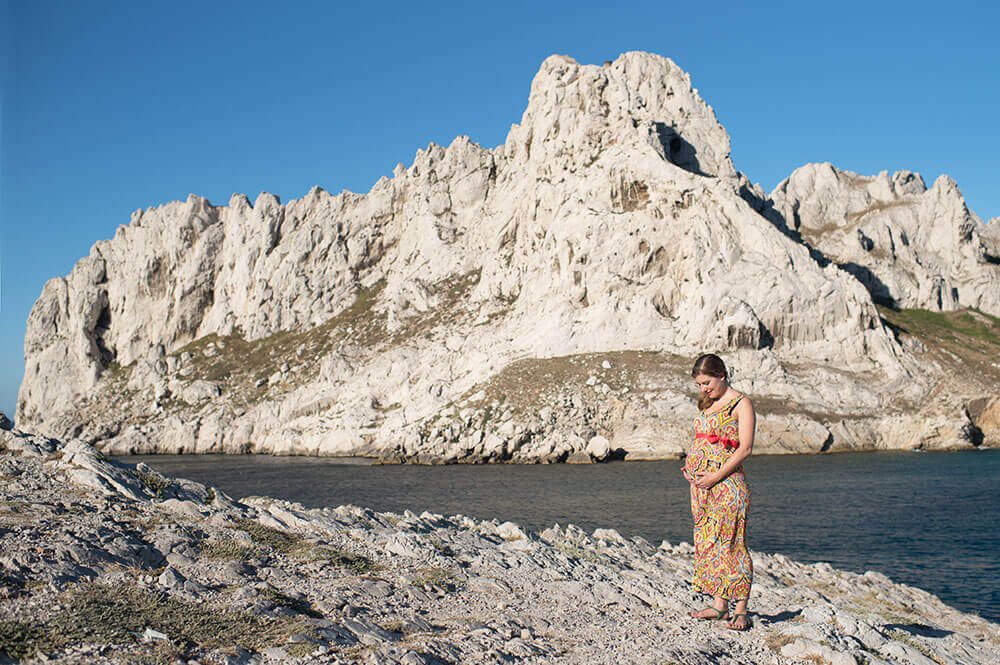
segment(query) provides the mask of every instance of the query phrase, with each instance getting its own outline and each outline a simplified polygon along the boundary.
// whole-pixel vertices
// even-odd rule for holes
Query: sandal
[[[721,611],[713,607],[708,607],[701,610],[689,614],[690,617],[701,620],[721,620],[729,618],[728,615],[728,610]],[[696,616],[698,613],[706,611],[714,611],[718,616]]]
[[[748,613],[734,613],[729,619],[727,623],[727,628],[731,630],[743,632],[747,630],[751,627],[752,623],[749,619]],[[742,628],[736,627],[734,622],[740,617],[744,617],[744,624]]]

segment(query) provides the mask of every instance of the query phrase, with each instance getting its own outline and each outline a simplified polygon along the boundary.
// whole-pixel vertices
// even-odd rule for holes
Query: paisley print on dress
[[[707,491],[691,486],[691,505],[694,524],[695,559],[693,585],[695,590],[733,600],[748,599],[752,583],[753,567],[745,542],[748,503],[750,496],[742,465],[725,479]],[[739,395],[719,411],[709,414],[702,412],[695,419],[695,439],[685,463],[687,474],[694,476],[715,472],[723,466],[739,445],[737,421],[732,411],[743,396]]]

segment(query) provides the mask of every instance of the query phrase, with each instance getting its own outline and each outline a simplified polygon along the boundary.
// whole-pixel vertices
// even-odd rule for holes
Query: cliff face
[[[829,164],[812,164],[802,167],[777,186],[771,197],[789,230],[800,235],[803,240],[859,279],[875,297],[900,307],[945,310],[969,307],[1000,317],[1000,259],[993,244],[994,231],[969,210],[956,183],[942,174],[929,190],[920,175],[902,170],[890,177],[885,171],[872,178],[838,170]]]
[[[959,395],[927,401],[943,369],[915,355],[904,331],[887,328],[863,283],[831,259],[834,248],[810,246],[803,217],[792,214],[795,174],[770,200],[731,164],[728,135],[674,62],[646,53],[626,53],[605,67],[583,66],[563,55],[547,58],[532,84],[527,109],[503,145],[489,151],[460,136],[448,148],[432,145],[363,195],[314,190],[284,205],[267,193],[252,205],[241,195],[219,208],[198,197],[139,212],[109,240],[99,242],[68,276],[48,281],[29,318],[25,347],[27,367],[18,402],[17,425],[55,436],[83,438],[106,450],[368,454],[394,459],[555,461],[611,453],[636,458],[682,455],[693,411],[687,374],[692,355],[720,349],[734,366],[737,386],[763,401],[762,445],[775,451],[824,450],[832,447],[961,446],[979,442]],[[962,279],[961,301],[989,310],[990,258],[975,241],[978,219],[968,216],[926,237]],[[833,191],[815,205],[820,227],[840,194]],[[891,270],[933,269],[921,255]],[[912,179],[895,187],[903,196],[917,196]],[[954,203],[958,190],[945,184],[937,196]],[[978,395],[996,385],[996,377],[984,376]]]

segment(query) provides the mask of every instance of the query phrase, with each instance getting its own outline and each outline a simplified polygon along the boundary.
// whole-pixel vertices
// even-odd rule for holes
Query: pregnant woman
[[[746,631],[750,626],[747,607],[752,581],[753,565],[745,543],[745,533],[749,495],[742,463],[751,453],[755,428],[755,412],[750,400],[729,385],[728,373],[722,359],[713,354],[704,354],[696,360],[691,374],[700,388],[699,413],[695,420],[695,438],[683,472],[690,484],[691,502],[693,516],[695,553],[693,588],[713,596],[713,606],[690,614],[692,618],[728,620],[729,629]]]

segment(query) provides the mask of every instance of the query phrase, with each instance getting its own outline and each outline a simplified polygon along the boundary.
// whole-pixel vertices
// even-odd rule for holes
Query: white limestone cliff
[[[594,436],[605,436],[618,456],[649,458],[682,455],[693,413],[688,376],[690,358],[706,350],[722,350],[735,365],[739,388],[778,406],[762,419],[762,431],[775,451],[926,445],[969,446],[968,415],[948,401],[942,427],[925,437],[923,420],[874,435],[870,419],[918,407],[936,380],[934,366],[918,363],[884,324],[864,285],[762,214],[764,194],[731,164],[729,137],[682,70],[668,59],[646,53],[627,53],[605,67],[581,65],[564,55],[547,58],[533,82],[527,108],[502,145],[489,151],[460,136],[447,148],[431,145],[364,195],[313,190],[284,206],[270,193],[216,207],[198,197],[136,212],[111,240],[100,241],[66,278],[50,279],[30,314],[25,342],[26,370],[18,402],[17,425],[52,436],[82,438],[110,451],[360,454],[427,461],[482,460],[552,461],[585,454]],[[971,274],[960,286],[985,309],[990,302]],[[956,240],[958,271],[983,257]],[[954,200],[944,184],[937,198]]]
[[[997,234],[968,209],[956,182],[942,174],[928,190],[919,174],[906,171],[867,177],[839,170],[829,164],[812,164],[799,168],[770,194],[776,210],[781,214],[789,230],[800,235],[805,242],[858,277],[876,297],[901,307],[946,310],[969,306],[1000,317],[1000,263],[992,237]]]

